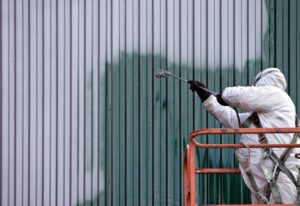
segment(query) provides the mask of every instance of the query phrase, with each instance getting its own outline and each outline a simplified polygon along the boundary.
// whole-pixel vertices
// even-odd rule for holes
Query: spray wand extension
[[[188,83],[188,81],[187,80],[175,75],[170,72],[166,70],[160,70],[160,72],[156,74],[155,73],[155,77],[159,79],[164,78],[166,78],[170,76],[177,79],[185,82]],[[206,88],[202,87],[202,89],[207,91],[214,95],[215,96],[218,94],[214,92],[209,90]]]

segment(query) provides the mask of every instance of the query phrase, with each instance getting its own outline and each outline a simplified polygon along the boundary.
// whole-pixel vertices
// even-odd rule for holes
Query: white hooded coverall
[[[255,86],[248,86],[228,87],[223,91],[222,96],[223,100],[233,107],[240,109],[246,113],[239,113],[241,124],[250,116],[252,112],[256,112],[263,128],[286,128],[295,127],[295,115],[296,117],[295,107],[289,95],[284,91],[286,87],[286,81],[284,75],[276,68],[269,68],[261,72],[256,78],[256,82]],[[249,163],[253,173],[253,176],[260,191],[264,191],[267,185],[267,182],[260,164],[263,149],[252,149],[249,155],[249,149],[244,148],[237,151],[239,157],[240,169],[245,183],[251,192],[252,203],[258,203],[258,199],[255,195],[255,191],[250,184],[248,177],[245,173],[245,169]],[[219,104],[215,96],[211,95],[204,103],[205,109],[211,114],[224,126],[228,128],[239,128],[239,126],[236,112],[230,106],[223,106]],[[295,203],[297,192],[295,185],[283,172],[280,172],[277,181],[277,183],[283,203]],[[294,149],[284,164],[292,173],[297,181],[298,169],[300,164],[300,160],[295,158],[295,153],[299,153],[299,149]],[[294,134],[266,134],[269,144],[287,144],[291,142]],[[240,141],[245,144],[259,144],[258,135],[254,134],[243,134]],[[285,148],[274,148],[273,150],[279,158]],[[268,159],[266,166],[272,170],[274,163]],[[275,203],[271,193],[269,203]],[[249,127],[255,127],[253,124]]]

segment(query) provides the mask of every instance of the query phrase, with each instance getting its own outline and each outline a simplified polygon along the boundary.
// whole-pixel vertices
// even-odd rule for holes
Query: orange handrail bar
[[[184,200],[185,206],[197,206],[196,201],[196,195],[195,174],[239,174],[240,172],[235,168],[195,168],[195,151],[196,147],[205,148],[244,148],[245,146],[241,144],[205,144],[197,142],[196,137],[201,135],[222,134],[251,134],[274,133],[300,133],[300,128],[248,128],[234,129],[213,128],[198,130],[191,133],[190,138],[190,144],[187,145],[185,154],[184,165]],[[247,146],[251,148],[285,148],[300,147],[300,144],[252,144]]]

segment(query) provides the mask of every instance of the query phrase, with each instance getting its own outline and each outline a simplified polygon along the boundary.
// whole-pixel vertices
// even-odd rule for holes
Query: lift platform
[[[252,128],[230,129],[222,129],[214,128],[212,129],[208,129],[198,130],[191,133],[190,138],[190,143],[186,147],[184,162],[184,206],[199,206],[196,202],[196,175],[205,174],[240,174],[240,170],[236,168],[233,169],[229,168],[196,168],[195,159],[195,152],[198,148],[202,149],[219,148],[221,149],[226,148],[233,148],[231,149],[240,148],[245,148],[245,145],[241,144],[206,144],[197,142],[197,137],[202,136],[212,135],[235,134],[257,134],[284,133],[300,133],[300,128]],[[300,144],[254,144],[250,145],[246,145],[250,148],[291,148],[300,147]],[[226,206],[232,206],[234,205],[226,204]],[[295,205],[293,204],[284,204],[287,205]],[[261,203],[256,205],[262,205]],[[271,203],[267,205],[272,205]],[[272,204],[274,206],[277,204]],[[255,204],[251,204],[252,206]]]

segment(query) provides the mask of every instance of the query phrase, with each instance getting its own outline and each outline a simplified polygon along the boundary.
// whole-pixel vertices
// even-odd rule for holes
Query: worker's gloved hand
[[[203,83],[202,83],[198,81],[191,80],[187,82],[191,85],[190,88],[194,93],[196,91],[202,102],[204,102],[211,94],[212,93],[206,90],[205,91],[206,87]]]
[[[226,103],[222,97],[222,93],[217,94],[216,96],[218,103],[224,106],[229,106],[228,103]]]

